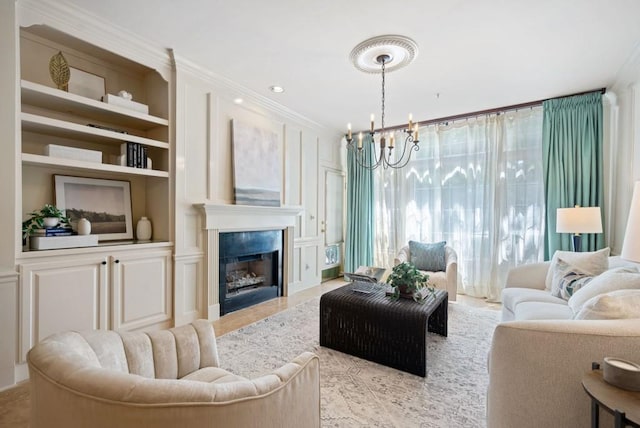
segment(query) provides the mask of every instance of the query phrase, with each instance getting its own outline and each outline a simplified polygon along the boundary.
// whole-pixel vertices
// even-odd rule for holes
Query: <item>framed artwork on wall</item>
[[[76,222],[81,218],[85,218],[91,222],[91,233],[99,235],[99,241],[133,239],[132,215],[130,185],[129,181],[124,181],[56,175],[54,177],[56,206],[65,212],[66,216],[70,218],[72,222]]]
[[[282,169],[282,156],[277,134],[272,131],[238,121],[231,120],[233,155],[233,168],[235,203],[239,205],[281,206]]]

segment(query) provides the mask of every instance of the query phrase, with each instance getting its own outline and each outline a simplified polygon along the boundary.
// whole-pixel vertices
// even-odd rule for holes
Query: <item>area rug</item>
[[[321,418],[323,427],[475,427],[485,427],[486,392],[488,383],[487,358],[491,337],[499,318],[499,311],[471,307],[460,304],[449,304],[448,338],[429,333],[427,357],[427,377],[423,378],[319,346],[319,297],[218,338],[221,366],[243,376],[253,378],[267,373],[291,360],[303,351],[310,351],[319,355],[321,375]]]

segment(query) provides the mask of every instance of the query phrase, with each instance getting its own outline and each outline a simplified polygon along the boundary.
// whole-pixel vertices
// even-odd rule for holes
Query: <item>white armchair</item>
[[[31,387],[31,427],[65,428],[84,427],[108,428],[151,427],[210,427],[217,426],[240,427],[320,427],[320,386],[319,359],[314,353],[305,352],[281,367],[254,379],[248,379],[220,368],[215,334],[210,322],[198,319],[191,324],[167,330],[148,332],[121,332],[102,330],[79,332],[68,331],[50,336],[34,346],[27,355]]]
[[[429,285],[439,289],[447,290],[448,294],[448,301],[456,301],[457,289],[457,279],[458,275],[457,268],[457,254],[454,249],[447,245],[445,248],[445,263],[446,267],[444,271],[435,272],[431,271],[420,271],[429,275]],[[411,260],[410,247],[407,245],[402,247],[394,260],[394,265],[404,262],[410,262]]]

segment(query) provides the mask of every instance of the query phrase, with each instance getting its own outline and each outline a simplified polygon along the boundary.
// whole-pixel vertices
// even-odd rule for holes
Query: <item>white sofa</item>
[[[167,330],[144,333],[122,333],[111,331],[66,332],[47,337],[28,352],[31,393],[31,427],[65,428],[82,427],[107,428],[147,427],[151,428],[178,427],[320,427],[320,399],[319,358],[311,353],[304,353],[273,372],[252,380],[231,373],[219,367],[218,355],[213,327],[207,320],[198,320],[191,324]]]
[[[590,369],[592,362],[601,362],[605,356],[614,356],[640,362],[640,319],[586,320],[573,320],[574,312],[565,300],[551,296],[550,292],[544,289],[550,262],[522,265],[510,271],[503,294],[502,322],[495,329],[488,359],[489,381],[487,400],[487,428],[585,427],[590,425],[590,399],[581,386],[582,375]],[[601,415],[602,426],[612,426],[613,417],[603,410]],[[611,257],[608,263],[611,268],[628,264],[617,257]]]
[[[457,301],[457,281],[458,277],[457,260],[457,254],[453,248],[447,245],[445,248],[445,263],[446,267],[444,271],[435,272],[431,271],[420,271],[429,275],[429,286],[448,291],[448,301]],[[411,261],[410,247],[407,245],[402,247],[394,260],[394,265]]]

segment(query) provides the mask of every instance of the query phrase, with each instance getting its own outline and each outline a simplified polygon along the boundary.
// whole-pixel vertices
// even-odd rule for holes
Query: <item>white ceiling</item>
[[[420,49],[415,62],[403,69],[387,74],[387,126],[405,123],[409,112],[419,121],[587,91],[612,85],[619,71],[640,44],[640,0],[372,0],[360,2],[349,0],[68,0],[67,2],[118,26],[124,27],[161,46],[174,49],[177,54],[332,129],[341,130],[351,121],[355,129],[368,128],[369,113],[380,114],[380,75],[359,72],[349,61],[349,52],[360,42],[376,35],[399,34],[415,39]],[[276,84],[286,88],[283,94],[272,94],[267,87]]]

